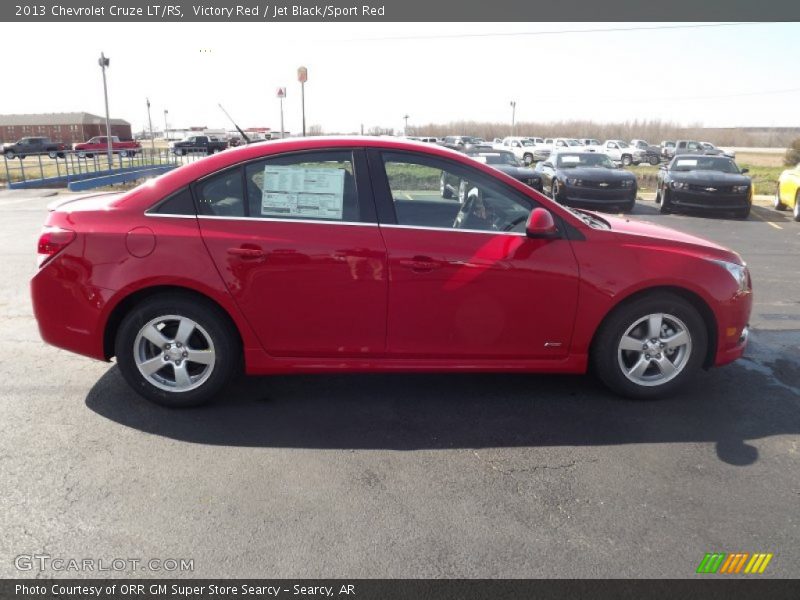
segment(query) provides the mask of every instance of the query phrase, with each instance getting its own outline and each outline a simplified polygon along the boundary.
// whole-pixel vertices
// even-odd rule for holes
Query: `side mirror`
[[[533,209],[528,219],[526,226],[526,234],[528,238],[543,239],[553,239],[559,237],[559,234],[555,222],[551,213],[544,208],[538,207]]]
[[[546,161],[542,163],[542,167],[551,168],[553,167],[553,164],[551,162],[547,161]]]
[[[742,174],[748,173],[749,171],[749,169],[747,168],[742,168],[741,171]]]

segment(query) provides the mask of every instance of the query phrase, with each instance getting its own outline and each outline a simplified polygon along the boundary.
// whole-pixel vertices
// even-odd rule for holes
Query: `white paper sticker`
[[[676,167],[688,166],[689,167],[697,166],[698,162],[697,159],[678,159],[676,162]]]
[[[581,160],[579,156],[569,155],[559,157],[560,162],[563,164],[579,164]]]
[[[281,217],[303,217],[341,220],[343,212],[344,180],[345,169],[329,168],[307,168],[292,166],[267,165],[264,169],[261,212],[262,216]]]

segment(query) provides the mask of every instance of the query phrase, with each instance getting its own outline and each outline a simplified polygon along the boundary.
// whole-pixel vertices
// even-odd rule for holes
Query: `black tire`
[[[702,366],[706,355],[708,344],[708,335],[706,325],[697,309],[685,299],[672,293],[661,292],[641,296],[619,306],[606,317],[598,331],[593,342],[591,352],[591,364],[597,375],[613,392],[632,399],[643,400],[662,398],[673,394],[690,381]],[[674,377],[659,385],[648,386],[635,383],[625,375],[621,364],[619,347],[623,336],[629,327],[645,316],[660,313],[676,317],[686,325],[691,341],[691,348],[681,369]]]
[[[49,151],[48,154],[49,158],[54,159],[56,159],[57,158],[59,153],[55,151]]]
[[[651,155],[648,161],[651,166],[656,166],[660,164],[660,160],[659,156]]]
[[[793,210],[793,218],[795,222],[800,222],[800,189],[796,192]]]
[[[632,157],[629,155],[622,155],[621,160],[622,165],[625,166],[630,166],[632,163]]]
[[[10,160],[13,160],[17,156],[15,152],[12,150],[10,150],[5,152],[5,157]]]
[[[115,339],[115,352],[120,371],[127,382],[135,391],[148,400],[170,408],[181,408],[201,405],[209,402],[219,393],[238,370],[241,363],[241,346],[235,331],[228,318],[216,305],[198,298],[178,293],[165,293],[148,298],[133,308],[122,320]],[[210,375],[197,387],[183,391],[169,391],[156,386],[140,372],[134,356],[138,334],[151,320],[168,315],[173,315],[190,319],[201,326],[212,342],[215,356]],[[164,328],[165,336],[169,337]]]
[[[551,183],[551,198],[555,201],[559,203],[563,203],[563,199],[562,186],[558,180],[554,178]]]
[[[780,192],[779,187],[776,191],[773,201],[773,206],[775,210],[782,211],[786,211],[787,207],[780,199]]]
[[[669,195],[668,190],[664,189],[661,194],[661,200],[659,208],[659,212],[662,214],[669,214],[672,212],[672,208],[671,203],[669,199]]]
[[[523,156],[523,162],[526,166],[531,164],[534,162],[534,158],[532,154],[526,152]]]
[[[124,158],[129,156],[129,154],[127,150],[123,150],[119,152],[120,156]]]
[[[440,177],[440,194],[443,199],[453,199],[453,194],[451,190],[447,185],[446,181],[446,177],[443,173]]]

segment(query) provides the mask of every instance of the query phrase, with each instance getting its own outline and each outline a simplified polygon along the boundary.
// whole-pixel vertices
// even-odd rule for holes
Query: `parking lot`
[[[0,192],[0,239],[5,277],[0,292],[0,360],[2,424],[0,439],[0,529],[4,534],[0,576],[78,576],[82,573],[18,572],[13,559],[23,553],[68,558],[194,559],[194,571],[168,575],[201,577],[691,577],[707,551],[775,553],[763,577],[800,577],[800,479],[797,474],[800,452],[800,223],[761,204],[746,221],[716,217],[660,215],[653,201],[639,201],[632,215],[712,239],[739,251],[750,265],[755,292],[751,342],[745,360],[701,374],[688,392],[671,400],[639,403],[616,398],[590,377],[465,374],[461,375],[363,375],[242,378],[217,404],[197,410],[173,411],[150,404],[131,391],[113,364],[95,362],[42,344],[32,314],[26,284],[35,267],[35,244],[50,198],[46,192]],[[119,575],[148,576],[165,575],[142,570]]]

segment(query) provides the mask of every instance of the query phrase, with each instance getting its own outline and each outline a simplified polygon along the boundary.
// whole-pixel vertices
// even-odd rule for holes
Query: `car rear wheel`
[[[630,166],[632,163],[632,157],[629,155],[623,155],[621,158],[622,165],[625,166]]]
[[[685,299],[670,293],[659,293],[638,298],[618,308],[607,317],[597,335],[592,347],[592,363],[600,379],[614,392],[635,399],[654,399],[672,394],[689,381],[702,366],[708,343],[706,326],[698,311]]]
[[[798,190],[795,195],[794,205],[793,210],[793,215],[794,221],[800,222],[800,190]]]
[[[649,159],[649,164],[653,166],[656,166],[660,164],[660,160],[658,156],[652,155],[651,155]]]
[[[164,294],[147,299],[132,310],[122,321],[115,340],[115,351],[120,370],[128,383],[136,392],[155,403],[174,408],[195,406],[209,402],[216,396],[229,380],[237,368],[240,360],[240,350],[236,335],[226,316],[213,305],[178,294]]]
[[[525,153],[523,157],[523,163],[527,166],[533,163],[534,162],[534,158],[532,154],[528,153]]]
[[[446,178],[443,173],[440,178],[440,194],[443,199],[452,199],[453,195],[452,190],[448,187],[446,182]]]
[[[128,157],[129,154],[127,150],[123,150],[120,152],[120,156],[123,157]]]
[[[785,204],[781,201],[780,196],[780,189],[776,190],[776,192],[773,201],[773,207],[779,211],[783,211],[787,208]]]

